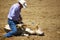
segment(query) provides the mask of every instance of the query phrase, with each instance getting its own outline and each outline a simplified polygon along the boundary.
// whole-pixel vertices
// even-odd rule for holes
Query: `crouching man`
[[[10,37],[17,32],[16,24],[20,22],[17,21],[21,20],[20,21],[22,20],[21,15],[20,16],[21,10],[22,8],[26,8],[27,4],[26,6],[26,1],[24,0],[18,0],[18,3],[12,5],[9,12],[8,17],[8,22],[9,26],[11,29],[11,31],[10,31],[1,37],[0,36],[0,40],[4,40],[4,38]]]

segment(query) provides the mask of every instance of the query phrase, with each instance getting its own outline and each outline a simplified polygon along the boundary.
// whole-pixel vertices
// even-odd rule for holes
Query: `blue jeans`
[[[17,24],[19,23],[10,19],[8,19],[8,23],[10,28],[11,28],[11,31],[4,35],[5,37],[9,37],[13,35],[17,32],[16,24]]]

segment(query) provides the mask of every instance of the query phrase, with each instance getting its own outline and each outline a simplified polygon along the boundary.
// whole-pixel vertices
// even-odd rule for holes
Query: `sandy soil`
[[[27,24],[34,25],[32,28],[37,24],[39,24],[39,28],[40,26],[43,30],[45,34],[45,36],[41,36],[33,35],[27,37],[25,36],[14,36],[10,38],[5,39],[8,40],[60,40],[60,0],[26,0],[28,5],[29,6],[25,9],[22,9],[22,13],[21,13],[23,20],[23,22]],[[4,25],[7,24],[7,17],[9,10],[9,9],[11,6],[13,4],[17,2],[17,0],[8,0],[10,1],[6,0],[0,0],[0,35],[2,35],[6,32],[3,30]]]

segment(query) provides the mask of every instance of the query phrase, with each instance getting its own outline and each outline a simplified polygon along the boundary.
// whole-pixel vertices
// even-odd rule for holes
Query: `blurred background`
[[[33,35],[27,37],[23,36],[24,37],[20,36],[14,37],[16,36],[6,39],[7,40],[13,40],[11,39],[16,40],[60,40],[60,0],[26,0],[27,2],[28,7],[26,9],[22,9],[21,13],[23,20],[23,22],[26,24],[30,24],[30,25],[34,24],[34,25],[39,24],[39,27],[41,27],[45,34],[45,36],[41,36]],[[3,30],[4,27],[7,23],[7,16],[9,12],[10,7],[15,3],[19,2],[17,1],[19,0],[0,0],[0,35],[2,35],[6,32]],[[35,26],[31,27],[33,28]]]

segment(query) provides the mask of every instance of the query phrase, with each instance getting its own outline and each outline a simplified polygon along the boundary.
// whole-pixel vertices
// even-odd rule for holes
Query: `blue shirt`
[[[17,3],[13,5],[12,6],[10,9],[8,16],[8,18],[13,20],[18,21],[19,15],[20,17],[20,13],[21,9],[20,11],[20,5]]]

